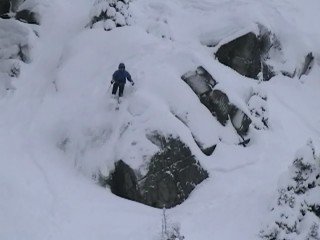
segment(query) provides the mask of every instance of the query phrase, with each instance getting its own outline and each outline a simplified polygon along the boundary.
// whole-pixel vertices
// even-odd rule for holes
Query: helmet
[[[124,71],[125,67],[125,64],[124,63],[120,63],[118,68],[121,70],[123,69]]]

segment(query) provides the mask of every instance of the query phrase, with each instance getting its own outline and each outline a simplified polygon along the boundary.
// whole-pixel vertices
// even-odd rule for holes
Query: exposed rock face
[[[208,177],[208,173],[201,167],[199,163],[192,154],[189,148],[178,138],[174,138],[170,136],[167,138],[157,134],[148,137],[162,149],[152,157],[149,166],[147,174],[137,181],[137,176],[133,170],[126,164],[122,160],[116,163],[114,172],[110,176],[106,183],[109,184],[113,193],[121,197],[139,202],[151,206],[159,208],[165,207],[170,208],[182,203],[189,195],[196,186]]]
[[[201,96],[200,99],[201,103],[203,103],[217,119],[221,124],[225,126],[228,120],[229,120],[230,104],[228,96],[223,92],[219,90],[213,90],[206,94]]]
[[[312,52],[311,52],[307,54],[305,58],[304,63],[299,73],[299,76],[297,77],[301,78],[302,75],[307,75],[310,71],[313,65],[314,60],[314,56],[313,56]]]
[[[248,133],[249,127],[251,123],[251,119],[242,111],[230,103],[228,96],[220,90],[214,88],[217,83],[207,70],[202,67],[198,67],[196,71],[191,71],[185,74],[181,77],[190,87],[198,96],[202,104],[206,106],[213,116],[215,116],[224,127],[230,118],[233,125],[237,131],[240,136],[244,136]]]
[[[208,173],[201,167],[199,163],[192,154],[189,148],[180,140],[171,136],[168,138],[161,137],[160,135],[154,135],[153,138],[159,144],[160,142],[161,150],[153,156],[150,162],[148,174],[142,183],[143,195],[146,202],[149,205],[160,208],[164,206],[169,208],[181,203],[185,200],[196,186],[208,177]]]
[[[262,48],[262,44],[258,37],[253,33],[251,32],[221,46],[218,50],[216,54],[215,54],[219,61],[224,64],[230,67],[242,75],[247,76],[245,77],[253,78],[257,79],[258,75],[261,71],[261,62]]]
[[[115,169],[113,173],[111,175],[109,180],[108,181],[110,185],[111,189],[112,192],[121,197],[124,198],[140,202],[142,199],[141,200],[141,195],[139,189],[137,178],[134,172],[126,163],[121,160],[115,164]]]
[[[16,18],[17,20],[31,24],[40,24],[39,19],[39,15],[36,13],[26,9],[25,9],[16,13]]]
[[[238,134],[241,136],[244,136],[248,133],[250,125],[252,122],[252,120],[241,110],[236,107],[237,106],[232,105],[230,112],[229,111],[231,121]]]
[[[206,69],[201,66],[200,66],[194,71],[190,71],[186,73],[181,77],[191,88],[198,96],[200,96],[211,91],[212,89],[217,83],[213,77],[208,73]]]
[[[0,16],[9,12],[10,10],[10,1],[8,0],[2,0],[0,3]]]
[[[91,12],[91,21],[89,24],[89,28],[101,28],[107,31],[109,31],[117,27],[121,27],[123,26],[130,25],[131,19],[131,15],[129,10],[129,6],[130,0],[96,0],[93,8]]]

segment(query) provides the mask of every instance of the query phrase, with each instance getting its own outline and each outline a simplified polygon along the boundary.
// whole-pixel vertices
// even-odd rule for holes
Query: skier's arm
[[[131,82],[132,85],[134,85],[134,83],[132,79],[130,74],[127,72],[127,78],[129,82]]]
[[[113,73],[111,83],[112,85],[115,81],[115,73]]]

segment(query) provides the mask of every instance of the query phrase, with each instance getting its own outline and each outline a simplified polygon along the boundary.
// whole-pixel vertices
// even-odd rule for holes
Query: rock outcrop
[[[220,62],[236,71],[242,75],[250,78],[263,80],[265,81],[271,79],[275,74],[273,67],[268,64],[268,60],[270,56],[269,52],[272,50],[275,51],[279,51],[281,47],[279,42],[275,35],[270,32],[263,25],[258,25],[259,33],[257,34],[253,32],[248,32],[220,46],[216,52],[215,56]]]
[[[234,104],[230,103],[229,99],[226,93],[218,89],[213,88],[217,85],[217,83],[207,70],[206,70],[201,66],[194,71],[191,71],[184,74],[181,78],[186,82],[199,98],[201,102],[224,127],[230,119],[238,134],[242,137],[247,135],[251,121],[251,119],[241,110],[237,108]]]
[[[304,62],[301,69],[298,74],[298,76],[300,79],[302,75],[307,75],[310,71],[313,65],[314,61],[314,57],[312,53],[313,52],[311,52],[307,54],[305,58]]]
[[[14,18],[20,21],[30,24],[40,24],[40,16],[38,12],[36,10],[37,3],[32,0],[3,0],[0,4],[0,17],[5,19]]]
[[[169,208],[176,206],[186,200],[194,188],[205,179],[208,177],[208,173],[201,167],[199,163],[192,154],[189,148],[178,138],[172,136],[166,137],[162,136],[157,133],[152,134],[147,137],[160,148],[160,151],[153,156],[150,161],[146,176],[139,176],[135,171],[122,161],[118,161],[115,165],[115,169],[110,175],[108,179],[100,181],[109,185],[113,193],[121,197],[142,203],[153,207],[160,208],[164,207]]]
[[[232,41],[221,46],[218,50],[215,55],[220,62],[230,67],[242,75],[251,78],[257,79],[258,75],[261,71],[261,64],[262,46],[262,42],[258,39],[260,38],[251,32],[237,38]]]

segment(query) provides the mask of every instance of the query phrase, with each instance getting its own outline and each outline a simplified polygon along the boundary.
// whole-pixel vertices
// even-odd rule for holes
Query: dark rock
[[[212,155],[216,147],[216,144],[212,146],[205,148],[203,148],[202,144],[200,144],[197,142],[196,142],[198,146],[205,155],[210,156]]]
[[[309,52],[305,58],[305,60],[302,68],[299,74],[299,79],[300,79],[302,75],[307,75],[310,71],[312,67],[314,61],[314,57],[311,51],[310,54]]]
[[[231,108],[230,115],[231,121],[238,134],[243,137],[244,136],[246,136],[249,130],[250,125],[252,122],[250,118],[241,110],[236,107],[237,106],[232,105]]]
[[[188,72],[181,77],[190,87],[198,96],[202,104],[206,106],[213,116],[215,116],[220,123],[225,126],[231,115],[233,122],[233,124],[240,135],[241,132],[241,136],[246,135],[248,129],[251,122],[250,118],[241,111],[233,106],[231,107],[228,96],[222,91],[217,89],[213,90],[213,88],[217,83],[211,75],[202,67],[198,67],[196,71],[192,71]],[[242,120],[241,124],[235,124],[235,118],[238,114],[242,114]],[[213,150],[215,148],[212,146]]]
[[[206,93],[211,91],[212,89],[217,83],[215,80],[206,69],[201,66],[200,66],[194,71],[192,71],[188,72],[181,77],[191,88],[198,96],[200,96]]]
[[[16,13],[16,18],[17,20],[31,24],[37,24],[39,25],[40,23],[38,14],[31,11],[24,9],[26,10],[22,10]]]
[[[228,97],[225,93],[219,90],[214,90],[206,94],[203,94],[200,98],[201,103],[205,105],[209,110],[217,119],[221,124],[225,126],[228,120],[229,120],[230,104]]]
[[[254,33],[250,32],[232,41],[221,46],[218,50],[215,55],[220,62],[230,67],[242,75],[247,76],[245,77],[253,78],[257,79],[259,72],[261,72],[261,58],[263,46],[262,42],[259,39]]]
[[[192,136],[197,145],[204,154],[208,156],[212,155],[216,147],[216,144],[212,144],[212,145],[208,147],[208,145],[203,143],[202,141],[198,139],[198,137],[193,134],[192,129],[190,129]],[[185,117],[178,116],[178,115],[172,112],[173,115],[187,127],[189,128],[188,121],[187,122],[187,118],[188,112]]]
[[[199,163],[192,154],[189,148],[178,138],[173,138],[172,136],[165,138],[159,135],[154,135],[153,138],[157,138],[157,141],[163,149],[153,156],[150,162],[148,173],[142,184],[143,195],[147,205],[162,208],[164,205],[167,209],[173,207],[183,202],[189,195],[196,185],[200,183],[208,177],[208,173],[201,167]]]
[[[287,71],[281,71],[281,73],[282,75],[290,78],[294,78],[296,74],[296,70],[292,73],[291,73]]]
[[[10,5],[11,5],[9,0],[1,0],[0,3],[0,16],[4,14],[9,13],[10,9]]]
[[[276,75],[275,72],[274,72],[272,67],[263,62],[262,65],[262,76],[264,81],[268,81],[269,80]]]
[[[133,200],[139,202],[141,201],[141,196],[138,185],[137,178],[134,171],[127,164],[121,160],[117,162],[116,162],[114,171],[106,182],[110,185],[111,189],[112,192],[116,195],[126,199]]]
[[[1,0],[0,5],[0,18],[8,19],[14,16],[12,13],[14,13],[18,10],[19,6],[26,0]]]
[[[159,146],[162,149],[152,157],[149,166],[147,174],[138,181],[136,173],[127,164],[122,161],[118,161],[115,166],[115,170],[111,174],[109,178],[100,177],[99,182],[102,185],[108,184],[114,194],[127,199],[136,201],[151,206],[159,208],[165,207],[170,208],[182,203],[189,195],[196,186],[208,177],[208,173],[201,167],[199,163],[192,154],[189,148],[178,138],[174,138],[170,136],[167,138],[155,133],[148,137],[151,141]]]

